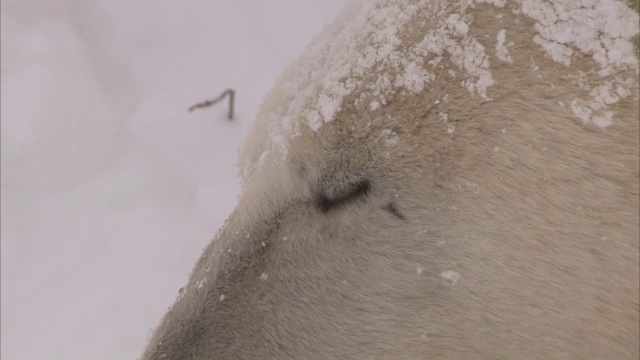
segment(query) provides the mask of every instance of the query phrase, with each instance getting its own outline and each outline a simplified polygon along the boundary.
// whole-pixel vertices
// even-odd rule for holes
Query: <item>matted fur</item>
[[[614,116],[604,129],[578,116],[570,104],[577,98],[588,104],[590,91],[608,78],[595,76],[596,60],[576,49],[569,66],[553,59],[535,41],[535,20],[522,13],[515,2],[487,1],[379,1],[375,7],[413,8],[409,20],[397,30],[398,54],[405,54],[449,15],[460,14],[471,36],[485,49],[492,79],[483,95],[478,86],[462,86],[473,74],[458,66],[447,52],[421,58],[432,76],[422,90],[411,84],[387,87],[383,95],[371,93],[368,84],[403,71],[390,60],[380,61],[355,79],[349,92],[343,93],[335,113],[313,124],[305,114],[327,88],[318,87],[295,95],[291,82],[308,75],[304,66],[347,28],[357,12],[357,4],[350,7],[283,76],[266,101],[242,152],[244,191],[236,210],[199,260],[184,291],[157,328],[143,356],[143,360],[274,359],[639,359],[639,129],[637,51],[637,30],[632,40],[636,65],[615,67],[614,75],[627,86],[627,93],[605,107]],[[283,108],[302,111],[288,114],[291,127],[276,128]],[[505,29],[508,54],[501,53],[495,39]],[[354,48],[365,47],[374,37],[358,37]],[[305,96],[310,100],[298,108],[292,102]],[[457,21],[452,31],[468,34]],[[340,61],[340,54],[329,53],[326,59]]]

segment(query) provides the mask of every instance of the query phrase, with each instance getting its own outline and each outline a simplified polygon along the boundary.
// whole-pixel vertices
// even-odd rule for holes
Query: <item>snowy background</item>
[[[239,191],[236,164],[238,147],[263,98],[282,70],[301,54],[309,40],[336,16],[347,0],[210,1],[128,0],[2,0],[1,19],[2,68],[1,73],[1,359],[6,360],[134,359],[141,354],[147,337],[174,299],[203,248],[233,208]],[[216,96],[229,86],[237,90],[235,122],[226,121],[226,103],[192,113],[185,111],[191,104]]]

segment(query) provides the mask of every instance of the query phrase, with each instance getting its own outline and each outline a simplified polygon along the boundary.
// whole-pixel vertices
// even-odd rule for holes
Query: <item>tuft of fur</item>
[[[620,29],[615,24],[638,20],[637,5],[613,0],[594,2],[514,0],[438,1],[385,0],[355,2],[308,48],[307,53],[286,72],[266,100],[241,155],[244,190],[238,206],[198,262],[185,289],[154,332],[142,360],[270,359],[638,359],[639,355],[639,183],[638,28]]]

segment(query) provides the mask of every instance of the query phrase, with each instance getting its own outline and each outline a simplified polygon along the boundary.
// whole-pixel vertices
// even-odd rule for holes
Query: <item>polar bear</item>
[[[197,263],[186,286],[155,331],[142,358],[146,360],[263,359],[561,359],[637,359],[639,355],[639,216],[638,5],[616,0],[466,0],[462,1],[366,0],[352,2],[283,75],[267,97],[240,154],[244,190],[237,207]]]

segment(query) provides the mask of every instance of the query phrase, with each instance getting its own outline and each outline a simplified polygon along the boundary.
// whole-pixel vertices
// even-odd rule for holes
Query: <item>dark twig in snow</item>
[[[209,107],[221,101],[228,95],[229,101],[228,120],[232,120],[234,116],[234,112],[235,92],[233,89],[227,89],[220,95],[216,98],[211,100],[207,100],[194,105],[189,108],[189,113],[196,109]]]

